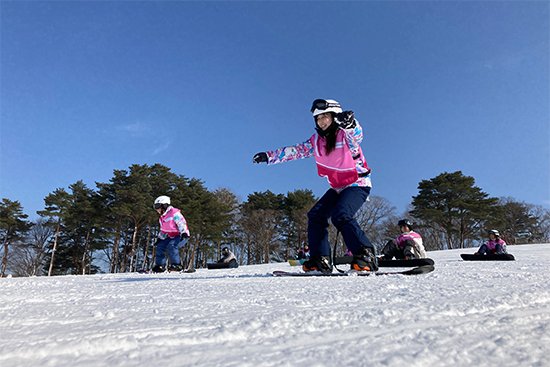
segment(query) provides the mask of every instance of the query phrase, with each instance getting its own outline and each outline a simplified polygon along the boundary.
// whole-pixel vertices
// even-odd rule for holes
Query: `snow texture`
[[[270,275],[273,270],[300,270],[283,263],[240,267],[236,269],[212,270],[201,269],[191,274],[104,274],[89,276],[68,276],[0,279],[0,366],[110,366],[472,366],[550,366],[550,245],[509,246],[517,261],[499,262],[463,262],[458,255],[475,249],[429,252],[428,256],[435,260],[436,271],[426,275],[406,276],[313,278],[277,278]]]

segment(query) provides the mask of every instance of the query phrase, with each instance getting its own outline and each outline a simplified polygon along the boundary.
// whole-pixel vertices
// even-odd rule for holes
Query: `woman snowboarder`
[[[355,214],[369,197],[371,187],[370,171],[360,146],[363,137],[362,128],[351,111],[343,111],[339,102],[329,99],[315,99],[311,108],[316,127],[316,133],[303,143],[274,150],[254,154],[253,163],[266,163],[270,165],[314,156],[319,176],[326,177],[331,187],[319,200],[308,213],[308,241],[310,248],[310,259],[303,264],[303,271],[319,271],[323,273],[333,272],[330,262],[330,246],[328,240],[328,218],[342,234],[347,247],[353,254],[351,268],[357,271],[377,271],[375,249],[354,218]]]

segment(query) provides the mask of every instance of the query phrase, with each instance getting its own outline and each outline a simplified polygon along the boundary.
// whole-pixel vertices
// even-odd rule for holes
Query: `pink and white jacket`
[[[362,128],[356,120],[356,125],[353,129],[337,129],[336,145],[333,151],[327,154],[325,148],[326,138],[316,134],[312,135],[309,139],[302,143],[293,146],[289,146],[266,152],[268,156],[268,164],[275,164],[305,158],[314,157],[316,162],[319,176],[326,177],[331,187],[339,191],[350,186],[356,186],[371,187],[370,173],[370,169],[363,154],[360,144],[363,138]]]
[[[179,209],[169,206],[165,212],[159,217],[160,231],[158,237],[161,239],[165,239],[168,237],[173,238],[179,236],[184,233],[190,236],[190,233],[185,219],[181,213]]]
[[[398,247],[402,249],[406,246],[407,240],[412,240],[415,245],[413,251],[418,258],[425,258],[427,257],[423,243],[422,237],[418,233],[413,231],[408,231],[410,232],[405,232],[401,234],[397,237],[395,241]]]
[[[493,253],[496,253],[497,251],[497,246],[498,244],[500,248],[499,250],[503,252],[506,252],[506,242],[500,238],[496,240],[490,240],[485,244],[489,251]]]

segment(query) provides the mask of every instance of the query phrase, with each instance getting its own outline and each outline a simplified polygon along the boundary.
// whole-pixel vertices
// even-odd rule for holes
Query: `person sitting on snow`
[[[401,219],[398,223],[401,233],[396,239],[388,241],[382,250],[382,255],[381,260],[391,260],[395,257],[397,259],[410,259],[427,258],[423,244],[422,237],[417,232],[413,231],[413,223],[407,219]]]
[[[234,254],[230,251],[228,247],[224,247],[222,250],[222,258],[217,262],[227,264],[229,268],[236,268],[238,267],[238,263]]]
[[[298,260],[307,259],[309,259],[310,256],[309,247],[310,246],[306,245],[304,247],[299,250],[297,257]]]
[[[507,253],[506,248],[506,242],[500,238],[499,230],[489,230],[489,240],[479,248],[475,255],[501,254]]]

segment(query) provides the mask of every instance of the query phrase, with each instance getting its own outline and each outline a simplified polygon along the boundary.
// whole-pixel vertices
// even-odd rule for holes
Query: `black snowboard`
[[[237,262],[233,263],[232,262],[228,263],[207,263],[207,268],[210,269],[221,269],[236,268],[238,267],[238,263]]]
[[[434,260],[430,258],[422,258],[418,259],[414,259],[406,260],[402,259],[390,260],[384,260],[378,259],[378,267],[415,267],[427,265],[434,265]]]
[[[489,254],[485,255],[467,254],[460,254],[461,258],[466,261],[511,261],[515,260],[515,257],[511,254]]]
[[[429,258],[421,258],[423,259],[400,260],[378,260],[378,267],[415,267],[427,265],[434,265],[434,261]],[[353,259],[353,256],[343,256],[341,257],[335,257],[333,261],[334,265],[350,264]]]
[[[280,277],[324,277],[353,276],[369,276],[373,275],[377,276],[388,275],[415,275],[426,274],[431,272],[435,269],[433,265],[424,265],[407,270],[403,271],[371,272],[356,272],[350,273],[346,272],[342,273],[337,272],[333,273],[326,274],[318,272],[298,272],[276,271],[272,272],[273,276]]]

